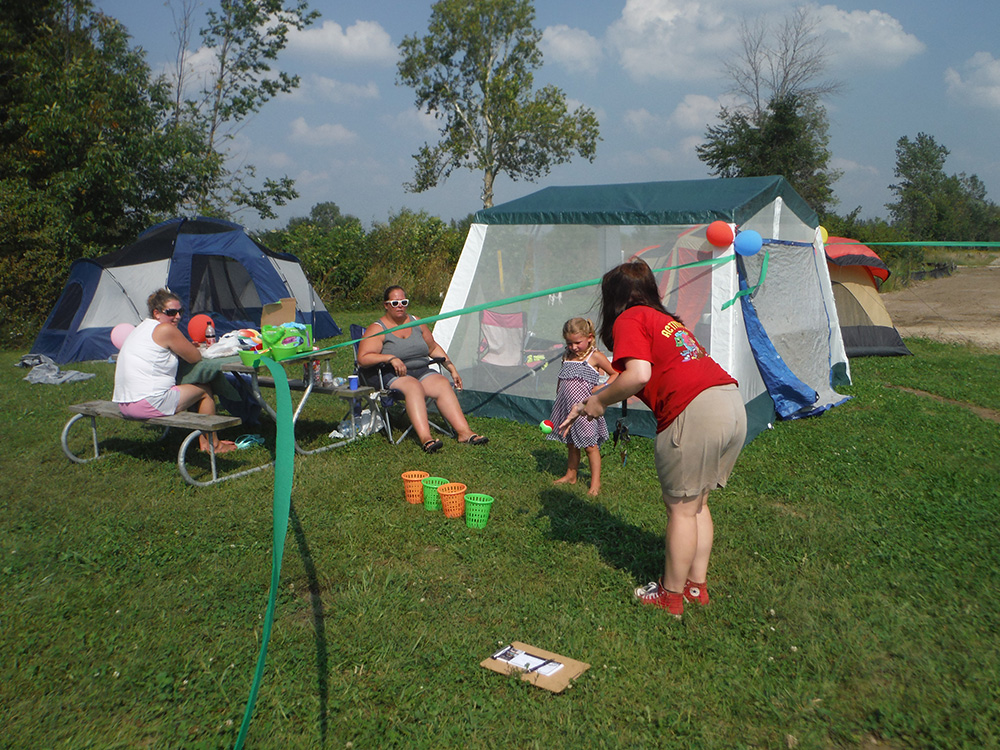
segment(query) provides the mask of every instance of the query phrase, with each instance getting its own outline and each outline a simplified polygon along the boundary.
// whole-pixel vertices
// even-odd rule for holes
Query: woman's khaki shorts
[[[700,393],[670,425],[657,435],[655,447],[657,472],[665,497],[695,497],[708,490],[724,487],[744,444],[747,429],[745,408],[738,389],[734,384],[710,388]]]

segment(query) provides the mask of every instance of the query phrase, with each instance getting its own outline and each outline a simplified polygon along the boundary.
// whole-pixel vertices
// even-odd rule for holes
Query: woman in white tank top
[[[187,339],[179,329],[182,307],[180,300],[167,289],[159,289],[146,300],[150,315],[134,329],[122,346],[116,364],[113,401],[117,403],[124,417],[134,419],[144,419],[173,414],[196,406],[199,414],[216,414],[213,394],[208,384],[175,384],[179,357],[190,363],[201,361],[201,354],[197,347]],[[219,440],[215,433],[211,433],[216,454],[236,449],[234,442]],[[204,434],[199,437],[201,450],[209,450],[209,435]]]

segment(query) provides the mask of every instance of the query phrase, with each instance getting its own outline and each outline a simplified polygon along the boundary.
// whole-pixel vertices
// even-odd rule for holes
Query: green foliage
[[[533,92],[533,71],[542,65],[541,32],[533,27],[535,11],[530,0],[440,0],[434,4],[426,37],[407,36],[400,45],[399,82],[416,90],[416,106],[441,120],[441,141],[434,145],[425,144],[416,156],[415,179],[405,187],[418,193],[436,186],[459,167],[483,172],[483,206],[493,206],[493,183],[500,174],[531,181],[547,174],[553,166],[569,161],[576,153],[592,162],[600,130],[593,111],[582,106],[569,113],[564,92],[550,85]]]
[[[10,327],[10,322],[30,319],[51,306],[64,282],[72,259],[96,255],[129,241],[144,227],[167,216],[219,176],[219,159],[205,156],[201,132],[186,125],[171,122],[169,88],[152,78],[140,50],[129,49],[126,32],[115,20],[94,12],[88,0],[47,0],[32,5],[33,13],[20,14],[7,2],[0,13],[0,67],[4,82],[0,115],[0,318],[4,319],[3,340],[19,340],[24,331]]]
[[[658,495],[652,441],[634,437],[625,467],[607,446],[599,498],[586,497],[586,484],[553,487],[566,465],[565,447],[544,440],[536,427],[473,417],[473,428],[492,439],[484,449],[447,442],[444,451],[427,457],[412,439],[392,447],[380,436],[296,461],[290,523],[267,664],[247,742],[252,748],[640,748],[991,748],[999,744],[1000,614],[995,536],[1000,517],[1000,437],[995,424],[968,409],[887,386],[914,388],[1000,410],[1000,363],[996,354],[909,338],[915,356],[852,360],[852,400],[817,418],[778,423],[746,448],[727,487],[712,494],[716,534],[708,608],[688,611],[681,622],[631,603],[631,589],[662,570],[665,513]],[[66,461],[57,448],[67,403],[109,397],[113,368],[105,363],[79,363],[95,379],[61,386],[28,385],[10,352],[0,354],[0,437],[8,459],[0,476],[0,720],[10,747],[232,747],[256,664],[272,563],[271,472],[263,472],[204,490],[182,485],[173,460],[179,441],[125,422],[107,426],[112,456],[82,467]],[[588,662],[591,667],[560,697],[480,668],[483,657],[516,639]],[[403,501],[400,474],[417,468],[454,480],[496,498],[483,531]],[[319,444],[345,411],[342,401],[314,396],[298,424]],[[267,461],[275,428],[267,421],[258,429],[268,446],[219,457],[225,463]],[[333,310],[342,323],[358,316]]]
[[[383,222],[376,222],[367,233],[356,218],[343,215],[333,202],[314,205],[310,218],[298,217],[291,220],[286,229],[266,233],[259,238],[270,249],[293,254],[302,262],[304,270],[322,298],[328,303],[349,304],[365,307],[381,301],[384,287],[395,284],[404,286],[410,298],[417,302],[440,304],[461,251],[468,230],[454,223],[450,225],[426,213],[403,209]]]
[[[371,264],[357,293],[357,300],[362,303],[381,301],[384,287],[397,284],[403,286],[411,298],[423,302],[440,302],[449,283],[465,239],[456,229],[423,211],[417,212],[404,208],[384,223],[376,222],[367,236],[368,254]]]
[[[904,135],[897,142],[895,175],[900,182],[889,186],[897,200],[886,205],[894,224],[907,236],[915,240],[1000,241],[1000,207],[987,199],[985,187],[976,175],[968,176],[962,174],[946,176],[944,166],[949,150],[926,133],[919,133],[913,141]]]
[[[711,174],[726,178],[777,175],[784,176],[813,209],[824,214],[835,201],[832,184],[841,174],[830,167],[828,124],[825,109],[814,101],[791,95],[769,102],[766,110],[757,114],[723,108],[720,113],[721,124],[707,127],[706,142],[696,147],[697,157],[711,167]]]

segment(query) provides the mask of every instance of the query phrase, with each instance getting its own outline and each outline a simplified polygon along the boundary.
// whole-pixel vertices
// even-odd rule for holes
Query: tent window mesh
[[[261,301],[256,288],[247,269],[237,261],[224,256],[204,255],[193,257],[192,262],[191,284],[189,308],[192,314],[204,313],[216,313],[230,320],[244,320],[250,318],[245,309],[260,309]]]
[[[67,288],[53,314],[48,328],[55,330],[69,330],[74,319],[81,304],[83,296],[83,290],[81,284],[71,284]]]

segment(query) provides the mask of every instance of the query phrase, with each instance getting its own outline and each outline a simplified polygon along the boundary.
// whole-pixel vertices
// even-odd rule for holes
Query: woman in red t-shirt
[[[710,357],[680,320],[663,307],[652,271],[643,260],[621,264],[603,276],[600,333],[604,345],[613,352],[612,367],[621,374],[606,387],[573,408],[559,429],[565,432],[577,417],[602,418],[606,407],[635,395],[652,410],[657,420],[656,467],[668,513],[665,571],[661,579],[635,589],[635,596],[642,603],[657,605],[680,617],[685,601],[708,604],[707,571],[715,531],[708,505],[709,491],[725,485],[746,438],[746,411],[735,380]]]

